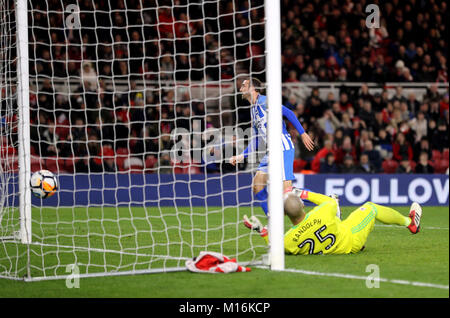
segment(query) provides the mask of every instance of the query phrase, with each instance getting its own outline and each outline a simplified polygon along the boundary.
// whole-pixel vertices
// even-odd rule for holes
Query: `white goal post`
[[[266,36],[267,58],[267,92],[268,104],[270,108],[268,112],[268,140],[269,162],[268,168],[269,180],[269,196],[268,200],[270,213],[269,224],[270,260],[271,269],[276,270],[284,270],[284,219],[283,196],[282,168],[283,156],[282,151],[270,151],[273,149],[282,149],[282,140],[281,136],[282,126],[282,111],[281,107],[282,103],[281,56],[281,35],[280,12],[280,1],[266,1]]]
[[[16,18],[17,30],[16,34],[17,38],[17,94],[18,118],[18,133],[19,141],[18,145],[19,185],[19,204],[20,226],[19,235],[22,244],[30,244],[32,240],[31,217],[31,202],[30,181],[31,175],[30,164],[31,160],[30,149],[30,121],[29,98],[30,94],[29,85],[29,61],[28,48],[29,44],[28,37],[28,19],[27,0],[16,0]]]
[[[252,177],[266,149],[257,151],[256,161],[248,160],[233,167],[228,161],[231,156],[241,153],[252,138],[251,106],[242,99],[238,89],[245,78],[254,77],[266,83],[269,111],[268,149],[281,147],[281,77],[280,4],[273,1],[193,0],[57,1],[0,0],[0,66],[1,138],[0,160],[0,278],[31,281],[67,278],[75,265],[80,277],[138,274],[186,270],[185,262],[205,251],[219,252],[246,265],[268,265],[274,270],[284,270],[284,218],[282,208],[281,152],[269,151],[269,210],[274,211],[267,219],[252,192]],[[42,169],[51,170],[58,179],[59,191],[49,199],[39,199],[31,195],[29,181],[32,173]],[[269,248],[257,233],[246,228],[241,220],[245,214],[258,216],[269,228]],[[269,252],[269,264],[264,259]]]

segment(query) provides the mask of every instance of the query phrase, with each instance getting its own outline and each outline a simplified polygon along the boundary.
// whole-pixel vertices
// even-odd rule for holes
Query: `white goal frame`
[[[282,151],[271,151],[271,149],[282,149],[281,136],[282,125],[281,106],[282,102],[281,59],[281,40],[280,3],[276,1],[265,0],[265,23],[266,73],[267,96],[269,108],[268,117],[268,128],[269,172],[268,190],[269,194],[268,200],[270,213],[268,228],[269,228],[269,260],[268,264],[271,270],[279,271],[285,269],[284,258],[284,227],[283,198],[283,185],[281,169]],[[14,238],[27,246],[27,267],[28,277],[21,278],[27,281],[35,281],[51,279],[64,279],[70,276],[30,277],[30,245],[40,245],[40,243],[32,241],[31,193],[29,185],[31,174],[30,134],[30,103],[29,99],[30,93],[30,84],[28,46],[28,0],[15,0],[15,4],[17,31],[16,35],[17,53],[17,83],[19,147],[18,159],[19,163],[19,193],[20,230]],[[112,272],[85,274],[81,274],[80,277],[108,276],[162,272],[180,271],[186,268],[172,268]]]
[[[281,57],[281,35],[280,12],[280,1],[275,1],[265,0],[266,28],[266,38],[267,68],[266,73],[268,108],[268,148],[269,156],[268,173],[269,177],[268,194],[268,205],[270,213],[269,221],[270,265],[272,270],[284,270],[285,266],[284,261],[284,222],[283,195],[282,167],[283,157],[282,151],[276,151],[282,148],[281,134],[282,128],[282,102]]]
[[[19,200],[20,222],[20,233],[19,231],[20,241],[24,244],[29,244],[32,242],[31,215],[31,192],[29,187],[31,175],[30,162],[31,164],[30,145],[30,107],[29,98],[30,94],[29,85],[29,69],[28,40],[28,11],[27,0],[16,0],[17,46],[17,77],[18,85],[17,93],[19,121],[19,178]]]

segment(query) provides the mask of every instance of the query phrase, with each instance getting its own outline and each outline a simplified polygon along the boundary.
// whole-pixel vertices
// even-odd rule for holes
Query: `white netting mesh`
[[[16,54],[15,33],[16,29],[15,24],[15,16],[11,1],[0,1],[1,10],[0,35],[1,40],[0,49],[0,99],[1,103],[0,118],[0,157],[1,161],[0,168],[0,237],[11,237],[18,228],[17,210],[15,207],[16,202],[14,194],[18,181],[15,173],[18,167],[17,160],[17,129],[16,76]]]
[[[258,261],[266,251],[263,240],[251,234],[241,223],[243,214],[263,214],[259,208],[252,209],[251,176],[240,173],[253,167],[246,162],[234,167],[225,160],[243,150],[250,122],[249,105],[241,101],[238,90],[244,76],[252,75],[264,80],[264,1],[160,1],[71,1],[28,1],[29,32],[31,172],[46,168],[59,177],[60,190],[54,197],[41,201],[34,198],[32,202],[32,241],[28,255],[13,267],[7,265],[26,248],[14,241],[1,241],[0,276],[23,277],[29,269],[31,277],[49,278],[64,275],[68,264],[78,264],[81,274],[149,271],[184,267],[184,261],[204,250],[220,252],[244,262]],[[2,1],[1,49],[2,120],[14,114],[14,87],[10,80],[14,70],[14,13],[10,1]],[[17,184],[12,166],[2,164],[2,190]],[[2,158],[12,158],[13,153],[3,152],[4,144],[17,149],[11,128],[4,130],[2,125]],[[17,201],[9,209],[2,191],[2,229],[10,224],[4,213],[16,209]],[[242,139],[233,137],[237,129],[244,133]]]

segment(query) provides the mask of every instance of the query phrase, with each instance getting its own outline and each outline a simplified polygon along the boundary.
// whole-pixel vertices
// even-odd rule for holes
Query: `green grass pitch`
[[[285,263],[290,272],[275,272],[254,266],[250,273],[216,274],[196,274],[184,271],[178,272],[120,276],[81,278],[79,288],[67,289],[65,279],[34,282],[28,282],[0,279],[0,297],[97,297],[206,298],[210,297],[257,298],[338,298],[355,297],[359,298],[388,297],[449,297],[449,207],[423,207],[422,232],[413,236],[404,227],[388,226],[377,223],[367,242],[365,250],[357,254],[339,255],[286,256]],[[184,259],[203,250],[217,251],[229,256],[237,256],[240,261],[258,260],[265,251],[261,237],[249,232],[241,223],[236,223],[244,214],[261,213],[259,208],[200,208],[127,208],[50,208],[33,210],[33,240],[47,245],[35,245],[30,249],[31,269],[32,276],[53,275],[66,275],[66,264],[78,263],[81,272],[88,270],[93,273],[107,269],[111,271],[140,270],[162,266],[184,266]],[[5,267],[18,266],[20,277],[26,274],[25,262],[26,252],[24,246],[0,242],[0,273]],[[366,277],[372,273],[365,270],[372,264],[378,265],[380,282],[378,287],[367,288]],[[17,250],[22,257],[5,262],[5,251]],[[341,207],[344,219],[355,207]],[[125,253],[101,253],[96,250],[120,250]],[[397,210],[406,215],[410,207],[398,207]],[[172,255],[173,259],[162,259],[156,255]],[[74,245],[81,247],[75,254],[70,247]],[[286,218],[285,223],[286,231],[290,225]],[[39,241],[42,236],[47,239]]]

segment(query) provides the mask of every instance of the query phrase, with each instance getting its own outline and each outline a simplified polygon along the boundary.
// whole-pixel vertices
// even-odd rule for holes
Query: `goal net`
[[[267,225],[267,219],[252,195],[251,182],[258,158],[250,158],[235,166],[228,164],[229,157],[242,152],[252,136],[250,105],[241,98],[238,89],[245,78],[252,76],[265,82],[265,9],[263,0],[235,1],[208,1],[162,0],[24,1],[28,19],[18,20],[14,1],[1,0],[0,84],[1,88],[0,243],[0,277],[31,280],[66,278],[76,264],[80,276],[111,275],[184,270],[186,260],[198,256],[201,251],[220,252],[244,264],[260,264],[267,251],[264,241],[255,233],[251,233],[242,223],[243,215],[257,215]],[[28,20],[29,92],[23,92],[29,101],[29,132],[20,135],[18,131],[21,106],[17,102],[17,23]],[[29,185],[18,181],[22,171],[29,174],[42,169],[50,170],[58,177],[59,189],[55,195],[46,199],[32,198],[30,214],[19,212],[21,193],[30,192]],[[27,170],[19,164],[21,144],[28,145],[29,151],[22,152]],[[29,242],[19,237],[24,225],[31,234]]]
[[[1,1],[0,36],[1,40],[0,51],[0,98],[1,102],[0,117],[0,155],[1,159],[0,170],[0,236],[4,239],[14,239],[15,232],[19,229],[18,209],[16,206],[18,202],[15,194],[18,183],[18,179],[15,173],[17,170],[18,164],[17,152],[18,148],[17,97],[16,74],[16,63],[17,59],[16,50],[16,38],[15,36],[16,28],[14,11],[10,1]]]

